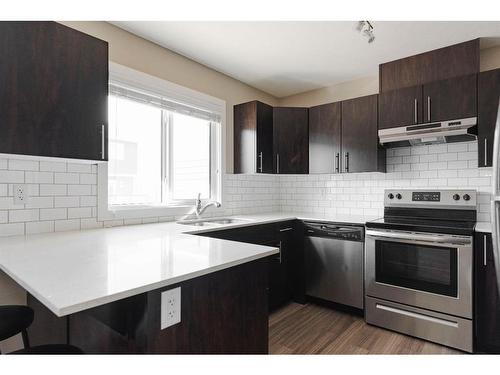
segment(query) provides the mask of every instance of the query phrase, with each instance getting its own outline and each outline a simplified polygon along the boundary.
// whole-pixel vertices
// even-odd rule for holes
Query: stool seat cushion
[[[34,317],[34,313],[32,309],[27,306],[15,305],[6,305],[4,306],[0,306],[0,341],[4,340],[17,334],[26,329],[30,326],[33,321]]]
[[[49,345],[45,345],[35,346],[28,348],[23,349],[13,352],[8,354],[37,354],[41,355],[46,354],[83,354],[83,351],[75,346],[63,344],[51,344]]]

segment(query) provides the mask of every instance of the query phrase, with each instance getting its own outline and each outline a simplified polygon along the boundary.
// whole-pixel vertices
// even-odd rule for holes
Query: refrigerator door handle
[[[498,206],[500,203],[495,199],[499,194],[499,186],[498,182],[499,172],[499,161],[500,123],[500,100],[499,102],[494,138],[492,164],[492,179],[493,187],[492,191],[491,214],[492,236],[492,243],[495,269],[497,274],[497,281],[499,293],[500,293],[500,256],[499,235],[499,229],[500,221],[499,214],[500,214]]]

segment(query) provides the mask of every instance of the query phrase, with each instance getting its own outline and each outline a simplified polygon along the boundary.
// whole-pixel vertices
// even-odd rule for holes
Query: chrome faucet
[[[221,207],[221,203],[216,201],[211,201],[207,202],[203,207],[201,199],[201,193],[199,193],[195,204],[195,213],[198,219],[199,218],[200,218],[203,213],[208,207],[213,206],[217,207],[217,208]]]

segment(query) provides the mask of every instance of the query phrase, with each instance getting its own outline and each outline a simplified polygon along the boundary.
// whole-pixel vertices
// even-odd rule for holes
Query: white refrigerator
[[[500,102],[497,116],[494,138],[493,159],[493,172],[492,181],[493,188],[492,192],[491,213],[492,237],[494,260],[497,277],[497,281],[499,290],[500,292],[500,184],[499,180],[500,176],[500,134]]]

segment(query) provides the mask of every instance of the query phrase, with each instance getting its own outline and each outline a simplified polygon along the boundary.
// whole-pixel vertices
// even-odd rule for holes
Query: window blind
[[[162,109],[202,119],[214,122],[221,122],[221,118],[219,114],[202,108],[172,100],[158,93],[150,91],[146,91],[128,86],[118,82],[109,82],[109,94],[135,101],[161,108]]]

